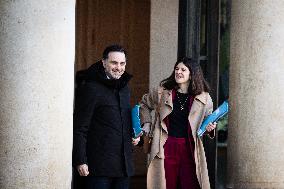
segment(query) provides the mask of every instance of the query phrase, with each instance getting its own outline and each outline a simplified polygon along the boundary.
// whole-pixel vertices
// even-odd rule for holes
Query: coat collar
[[[195,96],[195,100],[196,99],[203,103],[204,104],[208,103],[207,102],[207,93],[206,92],[202,92],[201,94]]]
[[[108,79],[105,72],[102,61],[98,61],[90,66],[87,70],[79,71],[76,76],[76,80],[77,84],[80,82],[84,81],[82,80],[89,81],[96,81],[110,88],[116,89],[120,89],[126,86],[132,77],[132,75],[131,75],[126,72],[125,71],[119,79]]]
[[[174,109],[173,108],[172,93],[172,90],[169,90],[163,89],[162,94],[163,92],[164,97],[164,101],[165,99],[164,103],[172,108],[170,109]]]
[[[172,109],[173,105],[172,98],[172,90],[170,90],[162,89],[165,90],[160,92],[164,93],[165,97],[164,100],[165,98],[165,104],[169,105]],[[204,104],[208,103],[207,102],[207,93],[205,92],[200,93],[202,94],[196,95],[194,99],[196,99],[203,103]]]
[[[160,117],[162,121],[162,127],[165,131],[167,134],[167,128],[165,123],[164,120],[172,111],[173,109],[173,99],[172,101],[173,96],[173,92],[172,90],[162,89],[160,88],[159,92],[158,90],[159,95],[161,95],[161,107],[162,107],[159,112],[160,113]],[[207,102],[207,94],[206,92],[202,92],[202,93],[196,96],[195,95],[194,101],[198,100],[199,101],[205,105]],[[169,108],[165,108],[165,106],[167,107]],[[192,113],[192,111],[189,112]]]

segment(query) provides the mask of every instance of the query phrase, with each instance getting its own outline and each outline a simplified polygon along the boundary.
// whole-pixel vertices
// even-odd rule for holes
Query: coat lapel
[[[207,96],[205,92],[202,92],[202,93],[196,96],[195,99],[199,100],[201,102],[205,105],[207,101]]]
[[[164,121],[165,118],[171,113],[173,109],[172,90],[165,90],[165,88],[162,92],[161,97],[161,104],[159,112],[160,117],[161,121],[161,125],[164,131],[165,130],[167,134],[168,133],[166,124]],[[206,93],[202,92],[204,93],[198,94],[200,95],[195,96],[190,112],[188,118],[191,125],[192,126],[197,124],[195,123],[190,122],[195,119],[193,118],[198,115],[200,115],[200,111],[204,109],[204,106],[207,102],[207,98]],[[197,129],[198,128],[191,128],[194,133],[194,135]]]
[[[204,92],[199,95],[195,96],[194,100],[193,101],[191,109],[189,114],[188,119],[190,123],[191,128],[193,136],[195,137],[197,129],[198,126],[199,128],[199,123],[196,122],[196,120],[201,120],[198,117],[201,115],[203,115],[204,107],[207,101],[207,99],[206,92],[205,94]]]
[[[172,92],[172,90],[168,91],[170,90],[164,90],[161,96],[161,107],[159,113],[160,113],[161,123],[163,130],[165,130],[167,134],[168,133],[166,124],[164,120],[172,111],[173,109]]]

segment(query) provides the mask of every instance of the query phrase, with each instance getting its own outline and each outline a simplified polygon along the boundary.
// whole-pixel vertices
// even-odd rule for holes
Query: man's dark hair
[[[103,53],[103,60],[107,59],[110,52],[121,52],[125,54],[125,58],[126,56],[126,50],[121,46],[117,44],[113,44],[115,45],[111,45],[107,47],[106,47]]]
[[[178,85],[175,80],[175,70],[176,66],[180,63],[182,63],[189,69],[190,73],[190,82],[188,90],[189,95],[190,94],[197,95],[202,93],[203,92],[209,92],[210,90],[210,88],[203,75],[203,73],[200,64],[196,60],[186,57],[180,59],[175,63],[173,72],[172,73],[169,77],[161,81],[160,85],[165,88],[169,90],[176,89],[178,89]]]

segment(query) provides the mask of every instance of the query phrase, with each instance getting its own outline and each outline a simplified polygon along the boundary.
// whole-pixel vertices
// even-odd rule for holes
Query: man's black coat
[[[133,176],[132,147],[132,134],[131,117],[130,92],[127,84],[131,77],[130,75],[125,72],[120,79],[116,80],[107,79],[101,62],[93,64],[88,70],[80,73],[77,77],[79,83],[76,90],[74,116],[73,121],[74,125],[73,142],[73,167],[82,164],[88,164],[90,175],[99,176],[114,177]]]

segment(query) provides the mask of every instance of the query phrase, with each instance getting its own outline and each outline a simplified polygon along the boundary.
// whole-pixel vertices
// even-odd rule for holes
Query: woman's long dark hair
[[[180,88],[178,86],[178,85],[175,80],[175,70],[176,66],[180,63],[182,63],[189,69],[190,73],[190,81],[188,91],[188,93],[194,95],[198,95],[202,93],[203,92],[209,92],[210,90],[209,84],[208,84],[203,75],[203,73],[200,64],[195,60],[187,57],[183,57],[185,58],[180,59],[175,63],[173,72],[172,73],[169,77],[161,81],[160,86],[161,86],[169,90],[176,89]]]

